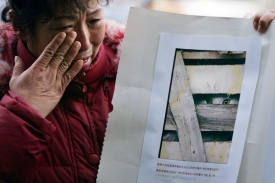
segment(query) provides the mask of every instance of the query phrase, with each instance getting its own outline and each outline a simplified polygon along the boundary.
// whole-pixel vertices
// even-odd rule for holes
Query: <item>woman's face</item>
[[[31,53],[37,57],[42,53],[44,49],[56,35],[60,32],[65,32],[74,31],[78,34],[75,41],[79,41],[81,43],[81,47],[78,53],[75,58],[75,60],[83,59],[84,63],[84,66],[90,64],[97,54],[104,37],[105,31],[104,21],[102,8],[95,0],[90,0],[87,7],[85,11],[71,12],[63,11],[64,9],[61,4],[55,5],[54,11],[55,13],[53,18],[49,22],[45,23],[37,23],[35,29],[34,35],[30,38],[26,40],[28,49]]]

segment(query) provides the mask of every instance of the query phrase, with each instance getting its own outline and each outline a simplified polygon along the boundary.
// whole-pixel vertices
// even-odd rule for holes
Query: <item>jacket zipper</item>
[[[97,153],[99,153],[99,149],[97,148],[98,146],[96,133],[95,128],[93,116],[92,116],[88,107],[88,94],[86,91],[85,93],[82,99],[83,99],[83,107],[85,111],[89,124],[90,129],[89,130],[89,134],[90,132],[89,136],[92,143],[93,148],[91,148],[95,151],[93,153],[99,154]]]

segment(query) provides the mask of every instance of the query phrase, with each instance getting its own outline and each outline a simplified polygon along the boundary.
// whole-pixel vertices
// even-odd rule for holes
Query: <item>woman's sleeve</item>
[[[55,126],[49,121],[41,116],[24,102],[22,98],[11,92],[10,92],[2,98],[0,105],[0,181],[15,182],[31,182],[36,174],[37,169],[42,152],[47,148],[51,140],[51,136],[55,131]]]

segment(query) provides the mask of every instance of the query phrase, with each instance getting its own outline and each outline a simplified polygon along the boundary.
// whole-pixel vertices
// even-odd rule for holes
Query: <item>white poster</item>
[[[261,39],[253,37],[239,38],[189,36],[161,33],[149,109],[138,178],[138,183],[150,182],[159,183],[171,182],[176,183],[186,182],[217,183],[232,183],[237,181],[250,115],[259,72],[261,49]]]
[[[254,30],[252,19],[193,16],[167,13],[136,8],[132,8],[129,14],[117,78],[115,92],[113,100],[114,110],[110,115],[100,163],[97,183],[104,183],[114,182],[119,183],[197,182],[259,183],[269,179],[275,174],[269,173],[273,168],[272,163],[264,156],[272,151],[266,153],[275,87],[275,61],[275,49],[274,24],[271,24],[266,34],[261,34]],[[185,119],[194,122],[190,126],[186,127]],[[181,104],[182,98],[177,93],[182,93],[183,99],[189,98]],[[180,91],[188,85],[188,92]],[[188,109],[180,112],[181,105]],[[174,73],[174,63],[179,65]],[[174,87],[170,87],[170,83],[176,83]],[[190,140],[184,141],[186,134]],[[193,114],[189,111],[193,106]]]

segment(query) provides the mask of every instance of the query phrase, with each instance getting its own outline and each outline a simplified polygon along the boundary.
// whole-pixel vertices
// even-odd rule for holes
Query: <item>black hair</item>
[[[8,13],[10,9],[14,10],[16,18],[16,21],[13,22],[13,27],[15,31],[18,31],[22,34],[18,36],[29,36],[34,34],[34,30],[36,22],[40,21],[45,23],[51,20],[54,15],[52,8],[55,2],[62,2],[62,6],[64,7],[63,12],[69,7],[71,11],[81,10],[85,10],[88,5],[89,0],[82,1],[78,0],[9,0],[5,7],[2,11],[1,16],[2,21],[7,23],[11,23],[11,20],[9,18]],[[108,5],[110,0],[95,0],[104,5]],[[72,11],[68,12],[69,13]]]

